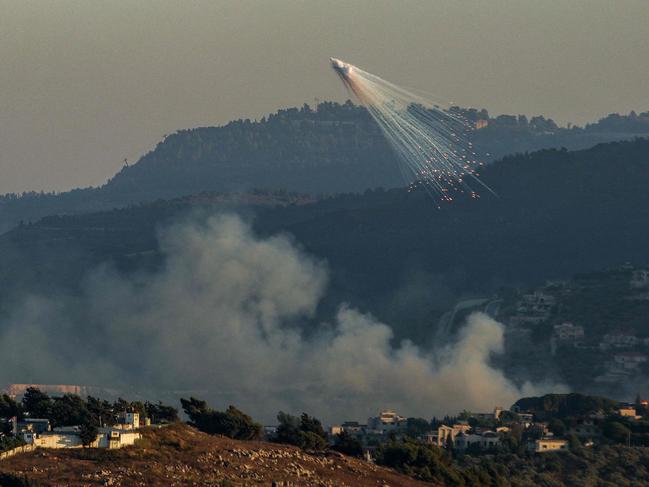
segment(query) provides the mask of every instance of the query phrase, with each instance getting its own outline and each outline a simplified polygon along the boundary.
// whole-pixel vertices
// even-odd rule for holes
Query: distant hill
[[[279,111],[259,121],[238,120],[221,127],[205,127],[179,131],[164,138],[153,151],[143,156],[137,163],[125,167],[102,187],[79,189],[59,194],[32,193],[0,197],[0,233],[11,228],[21,220],[32,221],[47,215],[96,211],[192,194],[203,191],[239,191],[257,188],[293,191],[312,194],[358,192],[379,187],[388,188],[403,186],[404,182],[395,162],[395,156],[366,110],[350,103],[340,104],[325,102],[312,109],[307,106]],[[574,149],[586,148],[602,142],[625,139],[641,134],[649,134],[649,112],[625,116],[613,115],[585,127],[560,128],[552,120],[541,117],[533,117],[502,115],[491,118],[487,111],[454,108],[479,128],[471,134],[477,153],[487,162],[515,153],[554,147]]]
[[[535,285],[548,279],[569,277],[577,273],[614,267],[628,261],[637,264],[649,264],[649,140],[639,140],[606,144],[582,151],[550,150],[508,157],[484,169],[483,179],[499,196],[484,195],[480,200],[461,199],[438,210],[426,194],[398,189],[369,191],[362,194],[339,195],[314,202],[295,200],[278,204],[229,204],[206,198],[165,201],[106,212],[83,215],[44,218],[36,223],[23,225],[0,237],[0,306],[21,289],[59,291],[73,288],[87,269],[105,260],[114,263],[126,272],[159,263],[156,228],[199,207],[204,214],[225,209],[249,214],[258,233],[265,235],[288,231],[307,252],[326,260],[332,272],[329,293],[320,311],[325,314],[343,301],[372,312],[395,327],[399,335],[422,339],[430,337],[433,324],[457,297],[473,293],[486,294],[502,286]]]

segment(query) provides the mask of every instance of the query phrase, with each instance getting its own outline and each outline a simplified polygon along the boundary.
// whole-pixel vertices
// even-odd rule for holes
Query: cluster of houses
[[[32,445],[36,447],[57,449],[64,448],[79,448],[83,446],[80,426],[65,426],[52,428],[49,419],[33,418],[26,418],[22,421],[11,418],[13,436],[22,438],[27,445]],[[141,434],[137,431],[140,427],[140,420],[139,413],[133,412],[125,412],[120,417],[118,425],[107,427],[100,427],[95,440],[89,443],[88,447],[116,449],[132,445],[141,438]]]
[[[450,421],[445,424],[439,424],[427,432],[418,436],[419,440],[441,448],[450,449],[459,454],[468,451],[492,451],[500,446],[512,433],[516,428],[528,452],[537,453],[564,451],[569,449],[568,436],[575,436],[587,447],[594,445],[602,436],[601,426],[610,416],[601,411],[597,411],[579,418],[574,418],[567,427],[564,437],[555,436],[550,429],[548,421],[540,420],[532,411],[522,411],[513,406],[508,412],[498,406],[490,413],[462,413],[461,418]],[[329,432],[332,437],[345,431],[360,440],[368,458],[378,445],[396,436],[408,434],[408,420],[392,410],[384,410],[374,417],[369,417],[366,424],[353,421],[331,426]],[[640,420],[635,405],[621,403],[613,415],[628,420]],[[649,408],[649,402],[643,399],[641,407]]]
[[[597,383],[612,384],[619,384],[646,373],[649,362],[649,337],[638,336],[634,331],[621,326],[613,329],[602,336],[589,336],[584,324],[567,321],[556,322],[565,298],[592,288],[602,290],[611,285],[611,289],[627,286],[623,298],[628,301],[649,300],[649,268],[636,268],[627,264],[619,268],[574,281],[550,281],[544,286],[529,293],[522,294],[518,296],[506,318],[507,328],[507,347],[513,349],[522,349],[536,346],[532,339],[532,331],[538,325],[554,323],[549,343],[551,356],[557,355],[561,351],[580,349],[599,353],[601,357],[600,365],[602,369],[594,379]]]
[[[499,426],[499,421],[504,409],[497,406],[492,413],[475,413],[461,420],[456,420],[448,424],[441,424],[423,434],[419,435],[418,439],[441,448],[447,448],[461,453],[471,448],[478,448],[482,450],[491,450],[499,446],[505,437],[511,432],[512,422],[508,421]],[[368,418],[366,425],[355,421],[350,421],[329,427],[329,432],[332,437],[344,431],[355,436],[360,440],[368,454],[379,444],[396,435],[406,434],[408,425],[408,419],[399,415],[394,410],[383,410],[377,416]],[[564,439],[554,438],[547,428],[547,424],[542,427],[533,421],[533,413],[519,412],[515,415],[516,419],[531,436],[535,436],[528,445],[529,451],[540,452],[568,449],[568,442]],[[490,426],[471,425],[471,418]]]

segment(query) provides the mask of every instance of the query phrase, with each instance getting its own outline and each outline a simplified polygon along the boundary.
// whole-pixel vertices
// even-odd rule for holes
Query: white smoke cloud
[[[279,409],[295,412],[307,411],[326,420],[363,419],[381,407],[394,407],[404,414],[428,417],[455,412],[461,409],[488,410],[497,405],[509,405],[521,396],[547,392],[557,388],[549,384],[516,386],[488,362],[492,354],[503,353],[503,326],[482,313],[471,315],[456,344],[426,352],[407,340],[394,347],[390,327],[343,304],[332,323],[323,323],[305,336],[300,325],[313,316],[326,287],[327,273],[324,265],[307,256],[285,235],[259,240],[237,216],[213,217],[204,224],[188,224],[172,227],[161,236],[161,248],[167,257],[164,268],[154,273],[125,278],[107,269],[96,270],[87,280],[83,296],[64,300],[30,298],[0,328],[0,382],[75,383],[156,390],[201,390],[216,408],[234,404],[268,422]]]

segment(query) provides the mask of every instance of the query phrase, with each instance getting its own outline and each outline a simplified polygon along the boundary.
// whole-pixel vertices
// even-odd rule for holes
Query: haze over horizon
[[[0,81],[0,193],[34,190],[63,190],[102,183],[122,166],[124,158],[134,162],[166,134],[182,128],[222,124],[237,118],[257,118],[283,107],[313,104],[315,99],[343,101],[348,97],[329,69],[329,56],[339,57],[401,84],[434,93],[437,97],[465,106],[485,107],[494,113],[543,114],[562,124],[589,122],[609,113],[647,110],[646,81],[649,77],[649,65],[644,61],[649,30],[649,4],[640,0],[584,0],[569,2],[495,0],[491,2],[438,0],[434,2],[337,1],[322,3],[285,0],[265,3],[250,0],[182,3],[162,1],[146,5],[130,0],[114,2],[1,2]]]

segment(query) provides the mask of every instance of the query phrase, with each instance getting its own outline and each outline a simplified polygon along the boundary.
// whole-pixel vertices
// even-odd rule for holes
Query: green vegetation
[[[264,236],[287,231],[306,251],[328,262],[332,274],[327,306],[322,307],[323,314],[342,300],[361,306],[394,328],[397,340],[408,338],[425,344],[430,340],[431,327],[455,299],[468,291],[490,293],[496,285],[534,285],[546,279],[566,278],[587,270],[617,266],[625,260],[644,264],[649,237],[645,208],[649,207],[648,141],[612,143],[577,152],[550,150],[508,157],[483,169],[481,178],[500,195],[498,200],[485,195],[479,202],[459,199],[441,211],[430,211],[430,197],[424,192],[400,190],[373,190],[361,195],[339,195],[313,203],[272,207],[277,200],[268,195],[270,205],[253,207],[255,231]],[[164,260],[156,241],[157,229],[197,208],[209,213],[228,207],[198,198],[164,201],[101,213],[49,217],[38,223],[23,225],[0,237],[0,314],[12,310],[24,287],[37,294],[54,295],[80,292],[79,284],[87,271],[107,261],[126,274],[157,268]],[[539,365],[537,373],[548,372],[548,350],[542,348],[538,353],[522,352],[510,369]],[[561,367],[568,373],[576,369],[582,378],[597,362],[596,356],[579,370],[580,359]],[[86,324],[74,323],[71,332],[81,331]],[[619,235],[625,235],[624,252],[620,252]],[[604,326],[616,326],[617,321],[608,321]],[[604,196],[624,194],[624,199]]]
[[[206,402],[192,397],[188,399],[181,398],[182,407],[190,420],[190,424],[201,431],[210,434],[218,434],[230,437],[235,439],[246,440],[256,439],[260,437],[262,428],[259,423],[254,422],[252,418],[233,406],[229,406],[227,410],[223,411],[218,411],[208,407]]]
[[[307,450],[322,450],[327,448],[327,436],[319,420],[304,413],[299,418],[283,412],[279,412],[277,417],[279,424],[275,435],[272,440],[279,443],[284,443],[294,445]]]
[[[99,434],[99,430],[96,423],[90,419],[86,419],[81,423],[80,432],[79,432],[82,444],[85,448],[89,446],[97,439],[97,435]]]
[[[577,393],[571,393],[569,394],[549,394],[539,397],[534,397],[524,398],[517,401],[513,406],[523,411],[529,411],[534,413],[536,417],[543,419],[562,418],[587,415],[587,414],[599,411],[610,413],[615,409],[617,402],[607,398],[602,397],[585,395]]]
[[[362,448],[362,444],[357,437],[346,431],[343,431],[334,437],[334,442],[332,449],[349,456],[360,457],[363,451]]]
[[[377,450],[377,463],[384,465],[421,480],[437,482],[445,486],[462,487],[528,487],[533,485],[552,487],[635,487],[649,484],[649,450],[642,448],[629,448],[621,446],[604,446],[587,449],[580,446],[570,451],[558,453],[546,453],[538,455],[499,453],[475,456],[467,454],[454,459],[444,450],[406,438],[384,444]]]
[[[25,444],[22,437],[15,437],[11,436],[6,433],[0,435],[0,452],[11,450],[17,447],[22,446]],[[0,486],[2,486],[1,482]]]
[[[454,467],[452,458],[447,451],[434,446],[421,443],[407,437],[401,440],[390,441],[379,446],[376,453],[376,460],[378,464],[386,466],[419,479],[427,481],[440,480],[446,485],[465,485],[463,478],[459,471]]]
[[[28,417],[49,419],[53,427],[81,425],[85,423],[92,423],[98,426],[110,426],[118,423],[120,414],[127,412],[138,412],[142,419],[149,418],[158,423],[173,422],[178,421],[178,413],[175,408],[158,403],[142,402],[130,402],[120,398],[113,403],[90,396],[85,400],[76,395],[66,394],[56,397],[52,397],[36,388],[28,388],[20,404],[8,403],[5,407],[20,418]],[[0,401],[0,414],[2,411],[2,401]]]
[[[359,192],[372,188],[401,186],[403,182],[394,162],[394,155],[365,109],[349,103],[342,104],[323,102],[315,109],[306,106],[281,110],[258,121],[238,120],[221,127],[206,127],[179,131],[168,136],[134,165],[126,166],[103,187],[76,189],[62,194],[35,192],[0,196],[0,232],[5,231],[22,221],[32,221],[46,215],[107,209],[205,191],[229,191],[252,187],[319,193]],[[598,144],[649,133],[649,113],[609,116],[585,127],[559,128],[552,120],[539,116],[533,117],[506,115],[490,117],[486,110],[455,108],[470,121],[488,121],[488,126],[471,134],[474,146],[487,162],[509,154],[524,153],[550,147],[581,149]]]
[[[57,397],[52,397],[36,388],[28,388],[25,393],[20,404],[5,394],[0,397],[0,451],[5,451],[24,444],[22,437],[16,438],[12,436],[10,418],[16,417],[19,421],[28,418],[48,419],[52,427],[69,426],[80,426],[80,434],[83,446],[89,446],[97,437],[100,426],[112,426],[118,424],[120,414],[129,411],[138,412],[142,418],[153,418],[157,423],[178,421],[178,414],[175,408],[158,403],[143,402],[129,402],[123,399],[119,399],[113,403],[89,396],[86,401],[77,395],[67,394]]]

